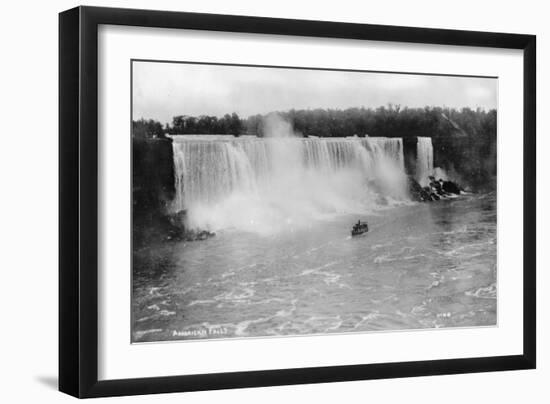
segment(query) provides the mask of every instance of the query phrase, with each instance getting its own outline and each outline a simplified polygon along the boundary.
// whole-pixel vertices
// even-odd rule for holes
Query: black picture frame
[[[536,92],[536,37],[532,35],[463,31],[286,19],[92,7],[77,7],[59,14],[59,310],[59,390],[77,397],[97,397],[315,383],[523,369],[533,369],[536,365]],[[98,74],[98,28],[100,24],[317,37],[447,45],[455,45],[523,50],[523,116],[524,168],[523,207],[524,232],[523,237],[523,351],[521,355],[324,367],[304,368],[98,381]]]

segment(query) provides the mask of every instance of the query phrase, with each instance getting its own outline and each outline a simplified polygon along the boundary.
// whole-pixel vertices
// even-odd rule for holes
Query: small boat
[[[361,222],[360,220],[352,227],[351,234],[352,236],[356,236],[360,235],[369,231],[368,224],[365,222]]]

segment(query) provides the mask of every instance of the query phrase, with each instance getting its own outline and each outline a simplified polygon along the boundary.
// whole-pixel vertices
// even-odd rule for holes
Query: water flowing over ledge
[[[214,230],[233,228],[260,233],[271,233],[283,229],[292,230],[307,225],[310,221],[345,213],[366,213],[378,208],[409,200],[404,164],[403,143],[400,138],[349,137],[345,138],[287,137],[261,138],[244,136],[236,137],[225,135],[173,135],[173,145],[175,180],[175,196],[171,208],[174,213],[186,209],[186,226]]]
[[[433,159],[434,161],[432,139],[429,137],[417,137],[417,153],[416,176],[417,181],[419,182],[421,186],[425,186],[429,184],[428,177],[434,175],[434,166]]]

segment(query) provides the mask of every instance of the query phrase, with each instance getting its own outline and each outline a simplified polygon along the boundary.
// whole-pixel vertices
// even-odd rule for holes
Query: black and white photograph
[[[496,202],[498,78],[422,73],[336,70],[317,68],[210,64],[181,61],[132,60],[131,64],[132,220],[132,310],[131,339],[133,343],[231,338],[303,336],[448,328],[494,327],[498,325],[497,206]]]
[[[89,6],[71,0],[3,2],[2,91],[4,106],[2,157],[2,300],[1,403],[71,404],[77,399],[109,399],[108,404],[184,404],[403,403],[409,404],[547,403],[550,374],[550,315],[550,208],[550,134],[550,74],[550,26],[543,1],[506,2],[464,0],[452,6],[430,0],[379,2],[340,2],[223,0],[156,1],[93,0]]]

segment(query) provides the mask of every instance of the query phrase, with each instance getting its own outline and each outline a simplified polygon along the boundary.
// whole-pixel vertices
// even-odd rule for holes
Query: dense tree
[[[165,132],[163,128],[161,123],[157,121],[141,119],[137,121],[133,121],[132,125],[133,135],[136,138],[141,139],[157,137],[163,137]]]
[[[235,113],[230,114],[225,114],[223,117],[219,118],[215,116],[203,115],[197,117],[184,115],[176,116],[173,118],[171,126],[167,124],[166,132],[172,134],[231,134],[237,136],[246,132],[245,122]]]
[[[363,108],[294,110],[277,112],[283,119],[290,123],[296,132],[303,136],[331,137],[360,136],[410,137],[421,136],[440,137],[450,135],[466,136],[479,141],[491,134],[496,134],[496,110],[489,110],[464,108],[459,110],[439,107],[411,108],[390,105],[371,109]],[[163,133],[178,134],[223,134],[264,136],[262,123],[266,115],[254,115],[242,120],[235,112],[219,118],[214,116],[202,115],[197,117],[184,115],[174,116],[171,125],[167,124],[163,127],[159,122],[142,119],[134,122],[134,136],[159,136]]]

